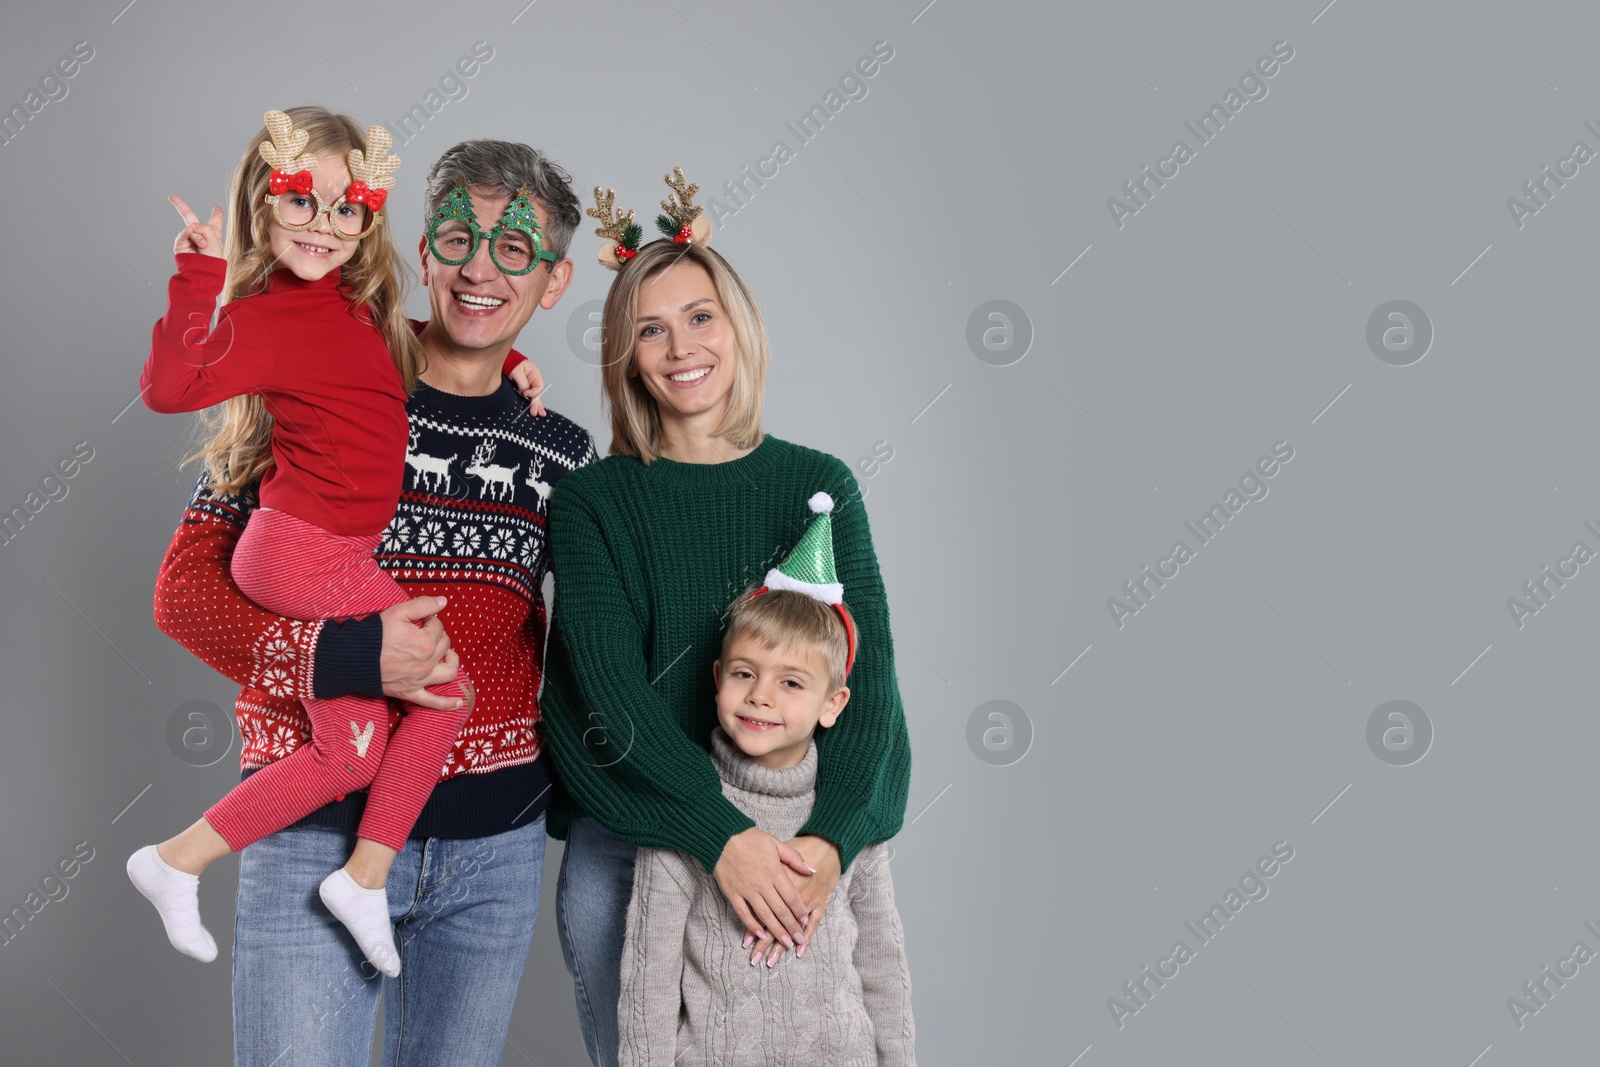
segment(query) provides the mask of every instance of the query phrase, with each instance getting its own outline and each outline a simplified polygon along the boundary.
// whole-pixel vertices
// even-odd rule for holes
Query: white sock
[[[215,960],[217,947],[213,938],[201,923],[197,902],[198,876],[177,870],[162,860],[153,844],[134,853],[127,862],[127,872],[133,884],[156,908],[172,945],[182,952],[206,963]]]
[[[389,978],[400,974],[401,963],[393,938],[393,927],[389,915],[386,888],[368,889],[358,884],[343,867],[325,878],[319,888],[319,895],[326,906],[349,930],[368,961]]]

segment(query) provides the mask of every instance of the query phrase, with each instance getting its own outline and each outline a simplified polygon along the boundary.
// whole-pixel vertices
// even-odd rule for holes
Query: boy
[[[914,1066],[914,1029],[902,926],[895,907],[884,842],[864,849],[841,880],[807,954],[774,970],[775,952],[763,968],[740,942],[745,930],[710,876],[686,853],[640,848],[623,953],[619,1023],[620,1067],[682,1067],[800,1063],[831,1067]],[[845,682],[853,652],[853,628],[832,577],[828,514],[822,512],[796,550],[812,549],[811,567],[796,567],[794,557],[768,575],[767,585],[732,604],[721,659],[714,664],[719,728],[711,736],[711,754],[722,778],[724,795],[767,832],[786,840],[804,824],[812,809],[817,763],[814,733],[835,723],[850,697]]]

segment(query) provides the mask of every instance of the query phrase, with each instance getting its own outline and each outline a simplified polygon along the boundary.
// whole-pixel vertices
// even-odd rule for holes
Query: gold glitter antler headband
[[[381,209],[395,181],[394,174],[401,164],[400,158],[390,154],[392,139],[388,130],[379,124],[367,128],[367,152],[353,148],[347,154],[347,165],[354,180],[344,193],[346,201],[353,204],[364,203],[375,213]]]
[[[594,189],[595,207],[586,209],[586,214],[602,223],[594,232],[605,240],[597,252],[597,258],[602,266],[616,272],[637,254],[643,230],[634,220],[635,211],[614,209],[615,189],[608,189],[603,193],[597,185]]]
[[[615,208],[615,189],[594,188],[595,206],[585,212],[601,224],[594,232],[605,240],[596,255],[602,266],[614,271],[619,270],[638,253],[643,228],[634,221],[635,211]],[[703,212],[703,208],[693,202],[700,186],[686,180],[679,166],[663,178],[675,195],[660,202],[663,212],[655,221],[660,232],[675,243],[709,246],[712,235],[712,222]]]
[[[318,165],[317,157],[304,151],[309,139],[308,131],[295,129],[288,115],[278,110],[268,110],[263,117],[271,140],[261,142],[258,147],[259,154],[268,165],[274,168],[269,180],[270,195],[276,196],[290,190],[304,194],[312,193],[313,181],[310,170]]]
[[[656,219],[658,230],[678,244],[693,243],[703,246],[709,245],[712,234],[711,220],[704,215],[702,207],[693,202],[700,188],[698,184],[687,182],[680,167],[674,166],[672,174],[664,176],[664,181],[673,191],[675,198],[663,199],[660,203],[664,213]]]

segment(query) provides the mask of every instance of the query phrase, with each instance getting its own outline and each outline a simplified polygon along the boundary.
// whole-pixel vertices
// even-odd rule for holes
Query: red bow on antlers
[[[280,195],[289,190],[304,194],[310,194],[313,190],[313,177],[309,170],[303,169],[293,174],[280,170],[274,170],[269,177],[269,190],[271,195]]]
[[[346,189],[345,198],[348,203],[355,204],[367,204],[374,213],[381,209],[387,198],[387,190],[371,188],[365,181],[356,180]]]

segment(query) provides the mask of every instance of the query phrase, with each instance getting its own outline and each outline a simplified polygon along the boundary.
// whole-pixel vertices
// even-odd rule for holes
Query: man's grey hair
[[[425,229],[458,180],[464,179],[469,187],[507,197],[514,196],[519,188],[525,187],[544,205],[547,218],[544,228],[546,245],[559,259],[566,258],[572,234],[582,219],[579,202],[571,187],[571,177],[564,169],[538,150],[524,144],[497,140],[476,139],[462,142],[447,150],[431,167],[427,175],[427,209],[424,221]]]

